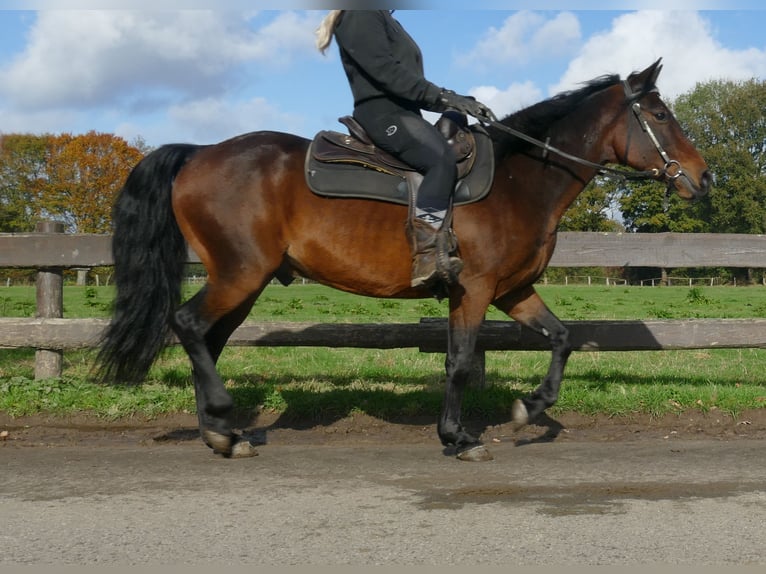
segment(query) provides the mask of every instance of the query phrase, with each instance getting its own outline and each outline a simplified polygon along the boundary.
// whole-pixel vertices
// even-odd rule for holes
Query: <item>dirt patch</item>
[[[725,440],[766,438],[766,409],[755,409],[734,417],[717,411],[705,412],[692,411],[658,417],[635,415],[619,417],[585,416],[574,413],[563,413],[554,418],[544,416],[534,424],[517,431],[508,423],[486,425],[475,421],[466,421],[465,426],[488,444],[500,442],[597,441],[674,440],[710,438]],[[195,415],[186,414],[163,416],[150,419],[137,417],[106,421],[85,413],[62,417],[36,416],[14,418],[0,412],[0,447],[41,447],[85,445],[106,446],[137,444],[186,443],[196,445],[200,442]],[[261,413],[255,421],[244,421],[241,432],[256,444],[338,444],[347,445],[380,444],[438,444],[435,421],[422,419],[387,421],[364,415],[355,415],[336,420],[322,422],[287,420],[273,413]]]

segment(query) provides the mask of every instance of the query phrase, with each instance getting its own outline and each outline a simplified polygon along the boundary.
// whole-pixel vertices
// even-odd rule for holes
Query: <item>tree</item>
[[[107,233],[111,226],[111,207],[115,197],[130,171],[143,156],[142,151],[116,136],[92,131],[84,135],[21,135],[17,134],[5,135],[0,138],[0,231],[31,231],[40,219],[52,219],[66,223],[69,232],[92,233]],[[136,141],[145,146],[140,139]]]
[[[48,181],[38,198],[40,208],[54,218],[66,222],[71,231],[82,233],[108,233],[111,227],[111,208],[114,200],[129,172],[142,157],[142,153],[117,136],[92,131],[84,135],[75,136],[63,134],[49,138],[47,167]]]
[[[703,200],[691,203],[680,198],[671,191],[667,190],[664,186],[653,181],[632,181],[626,185],[619,197],[619,202],[623,217],[623,221],[627,230],[646,233],[674,232],[701,233],[710,231],[710,226],[708,221],[709,201]]]
[[[766,233],[766,114],[766,82],[754,80],[744,82],[716,81],[700,84],[691,92],[680,97],[675,104],[676,114],[690,137],[702,152],[711,169],[716,175],[716,187],[710,197],[710,209],[709,214],[711,231],[723,233]]]
[[[614,201],[615,191],[604,178],[598,177],[589,183],[563,215],[558,228],[562,231],[622,231],[622,225],[610,217]]]
[[[142,136],[138,135],[129,143],[134,148],[135,148],[144,156],[148,154],[156,148],[149,145]]]
[[[45,182],[46,172],[47,136],[24,134],[0,134],[0,232],[14,232],[33,231],[37,218],[35,199]]]

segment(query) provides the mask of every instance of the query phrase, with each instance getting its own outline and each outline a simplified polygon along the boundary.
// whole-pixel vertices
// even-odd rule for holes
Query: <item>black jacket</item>
[[[340,50],[340,55],[356,105],[374,98],[386,97],[400,102],[403,106],[428,109],[437,103],[441,89],[424,77],[422,54],[417,44],[388,11],[350,10],[342,13],[333,33]]]

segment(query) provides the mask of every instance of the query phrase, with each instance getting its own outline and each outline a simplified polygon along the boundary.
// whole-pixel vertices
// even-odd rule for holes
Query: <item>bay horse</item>
[[[99,378],[105,381],[141,381],[174,331],[191,361],[201,436],[207,445],[226,457],[255,455],[249,443],[232,431],[229,418],[235,404],[216,370],[217,360],[232,332],[242,323],[261,292],[273,278],[300,276],[347,292],[379,298],[430,298],[431,290],[410,287],[410,249],[404,233],[407,206],[368,200],[319,197],[308,188],[303,167],[310,140],[286,133],[259,130],[213,145],[168,144],[148,154],[130,173],[113,209],[113,251],[117,292],[112,319],[102,339],[97,360]],[[567,329],[543,302],[534,287],[553,255],[559,220],[576,197],[607,163],[644,171],[686,200],[706,195],[713,180],[705,161],[685,135],[655,86],[661,66],[659,61],[622,81],[617,75],[603,76],[520,111],[487,127],[495,149],[494,180],[487,198],[455,208],[453,224],[464,266],[458,283],[448,288],[449,311],[445,393],[438,423],[438,438],[467,461],[491,458],[480,441],[461,425],[461,406],[480,325],[490,304],[549,340],[553,354],[547,375],[535,391],[514,403],[511,416],[515,426],[528,423],[557,401],[564,368],[571,350]],[[197,253],[208,273],[206,284],[186,302],[181,303],[181,286],[188,245]]]

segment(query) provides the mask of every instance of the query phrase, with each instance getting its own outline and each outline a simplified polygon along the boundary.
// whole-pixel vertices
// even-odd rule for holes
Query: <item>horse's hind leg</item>
[[[521,295],[503,298],[495,302],[495,306],[504,311],[521,324],[547,337],[551,344],[552,356],[549,369],[543,381],[531,395],[515,402],[512,408],[512,420],[516,426],[521,427],[533,420],[545,410],[557,402],[564,369],[572,349],[569,339],[569,332],[557,317],[550,311],[535,290],[531,287]]]
[[[231,397],[216,370],[216,362],[228,338],[247,315],[260,290],[246,295],[235,296],[235,292],[221,291],[207,284],[199,292],[176,311],[173,318],[173,327],[192,364],[197,409],[201,435],[208,446],[225,456],[251,456],[256,454],[247,442],[239,439],[231,430],[229,418],[234,405]]]

